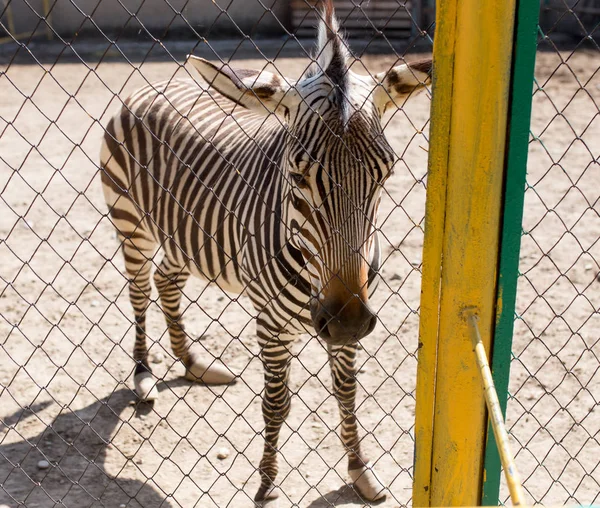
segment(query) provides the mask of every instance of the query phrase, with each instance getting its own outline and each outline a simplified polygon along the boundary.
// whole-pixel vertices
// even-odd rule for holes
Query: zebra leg
[[[355,414],[356,380],[356,360],[357,344],[341,346],[328,346],[334,394],[338,402],[341,419],[341,438],[347,452],[349,475],[363,498],[369,501],[381,500],[386,496],[385,487],[375,472],[372,465],[360,449],[360,441]]]
[[[277,448],[280,430],[289,413],[290,407],[290,396],[288,383],[290,368],[292,336],[280,334],[275,335],[259,319],[257,327],[258,340],[261,351],[261,359],[263,364],[265,384],[262,406],[263,417],[265,424],[264,437],[265,441],[263,454],[259,468],[261,479],[261,483],[255,498],[259,506],[272,508],[278,506],[279,489],[275,487],[275,480],[278,472],[277,455]]]
[[[161,305],[167,323],[172,349],[176,357],[182,361],[186,368],[185,378],[191,381],[198,381],[208,384],[227,384],[235,379],[235,374],[214,360],[207,362],[202,360],[199,353],[186,333],[180,311],[180,306],[183,288],[190,276],[189,270],[171,261],[165,256],[154,274],[154,281],[160,296]]]
[[[158,393],[155,380],[148,362],[148,350],[146,342],[146,311],[150,302],[151,288],[150,282],[151,264],[148,253],[142,250],[128,240],[122,239],[123,252],[125,260],[125,266],[129,279],[129,291],[130,301],[134,311],[136,336],[133,355],[136,365],[134,376],[135,391],[140,399],[146,401],[151,401],[157,398]]]

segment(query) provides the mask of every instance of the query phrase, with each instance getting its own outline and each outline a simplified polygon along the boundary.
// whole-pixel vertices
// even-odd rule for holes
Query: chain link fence
[[[599,45],[600,1],[542,1],[535,79],[519,280],[507,420],[519,469],[530,501],[544,505],[597,504],[600,500],[600,291],[600,51]],[[509,500],[505,489],[502,499]]]
[[[265,437],[262,413],[263,371],[255,331],[256,311],[247,296],[238,297],[193,277],[184,288],[182,305],[187,334],[208,358],[218,359],[239,375],[236,384],[212,387],[184,380],[185,368],[171,350],[164,316],[154,287],[146,319],[150,364],[160,396],[153,404],[140,402],[134,391],[134,341],[136,325],[128,295],[128,278],[116,233],[103,198],[98,154],[107,123],[128,95],[148,83],[191,77],[184,63],[187,54],[200,55],[219,65],[226,61],[239,68],[262,70],[268,60],[276,71],[295,81],[307,70],[314,45],[315,2],[254,1],[121,1],[7,0],[0,5],[0,28],[5,31],[0,51],[0,427],[0,506],[249,507],[260,482],[259,465]],[[379,321],[374,332],[360,343],[356,419],[363,439],[361,444],[389,491],[384,507],[410,504],[412,484],[414,401],[421,257],[428,141],[429,92],[425,92],[384,118],[386,135],[398,159],[393,176],[386,182],[377,227],[381,241],[382,262],[379,289],[370,301]],[[295,340],[291,375],[292,409],[280,433],[278,478],[281,506],[345,506],[362,502],[349,479],[326,348],[314,331]],[[407,60],[427,57],[432,47],[426,11],[416,2],[372,0],[368,2],[336,2],[342,26],[347,26],[357,72],[365,75],[384,71]],[[155,269],[161,261],[159,253],[149,261]]]
[[[98,1],[86,2],[5,0],[0,6],[3,43],[0,51],[0,506],[199,506],[250,506],[260,480],[258,468],[265,440],[261,410],[263,371],[254,331],[256,312],[247,297],[237,297],[192,277],[182,295],[187,334],[209,354],[240,375],[236,385],[208,386],[185,381],[183,364],[172,354],[165,320],[154,289],[147,317],[150,362],[160,395],[154,404],[140,403],[133,390],[135,328],[123,258],[102,194],[98,153],[107,122],[129,94],[149,83],[190,75],[183,65],[186,53],[261,71],[268,59],[279,73],[296,80],[306,71],[314,42],[315,2]],[[533,110],[513,363],[507,419],[526,492],[535,503],[598,503],[600,487],[600,420],[596,415],[600,398],[599,221],[600,60],[597,1],[561,2],[543,2]],[[379,321],[373,333],[360,342],[356,417],[367,452],[389,492],[383,506],[410,505],[412,484],[414,401],[429,102],[427,91],[386,116],[385,133],[398,158],[393,176],[386,182],[377,226],[382,250],[381,280],[371,302]],[[295,341],[291,376],[292,408],[280,435],[279,481],[282,505],[307,507],[348,506],[363,502],[349,482],[327,354],[321,340],[308,334]],[[373,74],[431,52],[431,10],[428,2],[373,1],[334,2],[350,38],[358,73]]]

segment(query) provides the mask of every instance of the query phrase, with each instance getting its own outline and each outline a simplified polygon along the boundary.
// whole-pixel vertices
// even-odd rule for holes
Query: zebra
[[[431,59],[399,65],[372,77],[350,71],[350,57],[330,0],[325,0],[319,23],[316,54],[306,73],[295,83],[276,72],[236,69],[188,55],[188,68],[198,72],[196,79],[174,79],[144,87],[130,96],[106,127],[100,157],[101,181],[110,217],[121,243],[135,318],[134,383],[138,397],[149,402],[159,396],[147,356],[145,314],[150,301],[152,273],[166,319],[173,353],[183,363],[187,380],[218,384],[235,382],[236,375],[220,362],[205,360],[185,332],[180,311],[182,291],[191,274],[218,284],[224,291],[247,294],[256,309],[257,338],[264,370],[263,413],[264,421],[264,452],[259,466],[260,484],[254,500],[260,506],[275,506],[281,490],[276,485],[278,436],[290,409],[289,375],[292,355],[291,344],[300,334],[318,335],[327,346],[334,393],[338,401],[341,420],[341,438],[347,454],[349,476],[362,497],[369,502],[385,498],[385,487],[361,446],[355,414],[356,358],[359,341],[373,331],[378,318],[369,305],[382,259],[376,223],[383,186],[395,164],[395,154],[383,133],[382,116],[430,83]],[[163,260],[154,267],[157,250],[163,251]]]

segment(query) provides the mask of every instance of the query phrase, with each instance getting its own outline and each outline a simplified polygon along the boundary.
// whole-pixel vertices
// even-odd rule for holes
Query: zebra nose
[[[368,304],[363,302],[358,298],[354,297],[352,302],[344,302],[336,303],[324,301],[320,302],[315,300],[311,306],[311,315],[314,327],[318,335],[328,344],[337,345],[356,342],[371,333],[376,325],[377,317]]]

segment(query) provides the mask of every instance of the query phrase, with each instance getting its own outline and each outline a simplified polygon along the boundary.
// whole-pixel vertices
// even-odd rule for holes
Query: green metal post
[[[529,136],[534,72],[537,43],[537,32],[539,12],[539,0],[519,0],[517,6],[511,92],[507,163],[504,197],[504,208],[497,293],[497,310],[495,334],[492,356],[492,367],[494,382],[498,392],[504,416],[507,402],[518,273]],[[499,455],[492,430],[489,426],[484,463],[485,472],[482,493],[482,506],[499,505],[499,495],[501,468]]]

